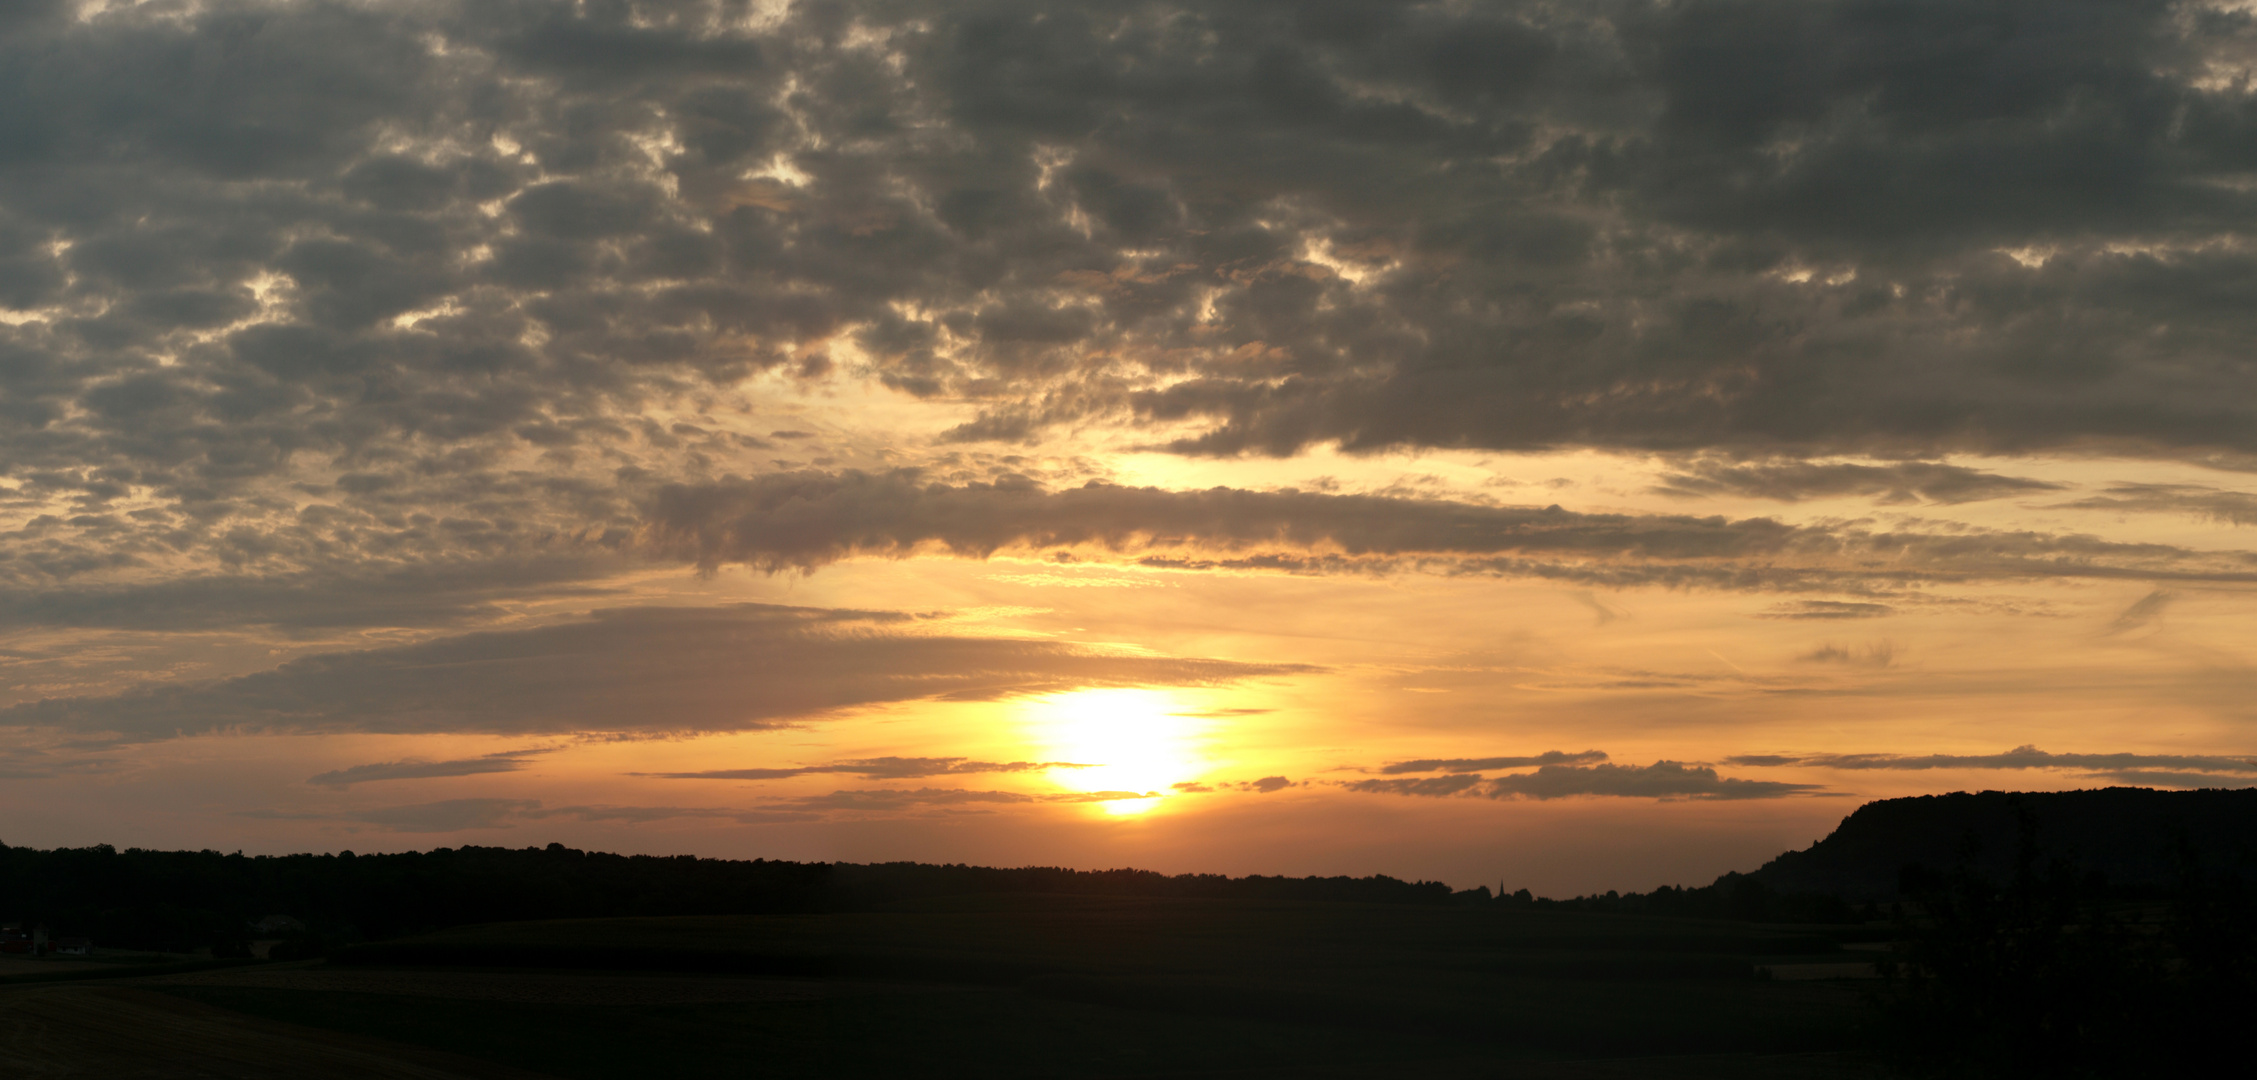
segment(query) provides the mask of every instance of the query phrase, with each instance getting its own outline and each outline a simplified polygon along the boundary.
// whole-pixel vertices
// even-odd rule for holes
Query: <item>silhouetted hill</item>
[[[2180,881],[2183,853],[2192,854],[2206,874],[2257,877],[2257,789],[2169,791],[2140,788],[2044,793],[1968,792],[1883,800],[1861,806],[1824,839],[1806,850],[1784,853],[1749,876],[1782,894],[1830,894],[1853,902],[1897,900],[1901,870],[1911,864],[1942,872],[1964,865],[1995,882],[2011,878],[2020,841],[2021,813],[2033,820],[2040,861],[2064,860],[2086,873],[2100,872],[2112,891],[2134,894],[2167,892]]]

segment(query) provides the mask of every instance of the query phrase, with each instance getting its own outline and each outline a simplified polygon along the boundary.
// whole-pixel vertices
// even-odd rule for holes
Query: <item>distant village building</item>
[[[64,956],[85,956],[90,955],[92,948],[91,940],[84,937],[57,937],[53,942],[52,948],[55,955]]]
[[[29,955],[35,956],[48,955],[57,951],[57,940],[51,938],[49,929],[42,924],[27,929],[17,922],[0,926],[0,954]],[[82,941],[85,939],[64,939]]]
[[[263,935],[290,935],[304,932],[307,928],[301,921],[291,916],[275,914],[264,917],[252,925],[252,932]]]

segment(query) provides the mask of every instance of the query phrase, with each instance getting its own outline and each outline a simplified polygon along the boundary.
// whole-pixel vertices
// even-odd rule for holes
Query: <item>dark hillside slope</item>
[[[2194,853],[2205,875],[2257,877],[2257,789],[2176,791],[2135,788],[2043,793],[1965,792],[1877,801],[1858,808],[1829,836],[1806,850],[1785,853],[1750,875],[1780,893],[1827,893],[1855,902],[1898,899],[1899,872],[1910,863],[1945,872],[1963,864],[1994,881],[2011,877],[2019,845],[2021,813],[2032,819],[2040,862],[2063,859],[2082,871],[2103,873],[2110,889],[2136,893],[2168,891],[2181,880],[2182,850]]]

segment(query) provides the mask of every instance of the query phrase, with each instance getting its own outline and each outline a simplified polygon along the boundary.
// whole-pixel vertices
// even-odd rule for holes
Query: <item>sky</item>
[[[2108,0],[1552,0],[1548,2],[313,0],[25,0],[0,9],[0,819],[5,843],[293,852],[548,844],[656,854],[1426,878],[1559,895],[1701,883],[1814,841],[1866,800],[1960,790],[2257,786],[2257,95],[2257,18],[2245,2]]]

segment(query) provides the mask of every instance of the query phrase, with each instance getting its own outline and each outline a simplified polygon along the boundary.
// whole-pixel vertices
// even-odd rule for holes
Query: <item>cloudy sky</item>
[[[2257,785],[2257,86],[2257,19],[2242,0],[1601,0],[1527,2],[712,0],[25,0],[0,13],[0,841],[286,851],[548,843],[655,853],[1431,877],[1560,893],[1704,881],[1813,840],[1864,799],[1953,790]]]

